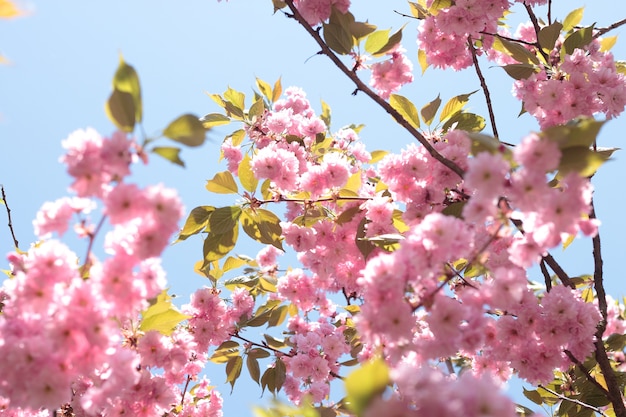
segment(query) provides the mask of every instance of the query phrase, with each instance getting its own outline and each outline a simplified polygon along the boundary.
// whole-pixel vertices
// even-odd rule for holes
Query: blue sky
[[[0,182],[5,188],[20,246],[24,249],[34,240],[31,222],[42,203],[65,195],[70,181],[58,159],[62,152],[60,141],[76,129],[91,126],[107,136],[114,128],[103,112],[120,52],[140,75],[144,104],[144,129],[149,136],[155,135],[177,116],[187,112],[202,115],[220,110],[204,92],[221,93],[229,86],[250,94],[257,76],[272,83],[280,76],[284,86],[301,86],[318,112],[321,98],[331,106],[334,130],[351,123],[367,125],[361,135],[369,150],[384,149],[399,150],[413,140],[363,94],[352,96],[353,86],[326,58],[316,55],[316,45],[295,22],[272,10],[271,1],[234,0],[230,2],[141,0],[30,2],[17,3],[29,12],[24,18],[0,22],[0,53],[12,61],[12,65],[0,66]],[[234,201],[207,193],[204,182],[226,166],[217,164],[222,137],[236,128],[225,127],[210,132],[208,141],[202,148],[184,149],[185,170],[154,157],[148,167],[136,166],[134,180],[143,184],[161,182],[178,189],[188,210],[198,205],[229,205]],[[625,295],[622,264],[625,254],[626,221],[622,220],[626,202],[622,182],[626,175],[626,163],[622,150],[596,175],[596,210],[603,223],[601,229],[608,291],[617,296]],[[492,91],[500,136],[510,142],[516,142],[538,126],[528,115],[517,117],[521,105],[510,96],[511,81],[502,70],[483,62],[483,70]],[[429,69],[423,78],[416,69],[416,83],[399,91],[420,107],[440,94],[443,100],[481,88],[474,72],[453,73]],[[357,19],[366,19],[382,28],[399,29],[405,22],[404,44],[416,68],[416,23],[392,11],[409,12],[406,1],[394,0],[385,2],[355,1],[352,10]],[[201,240],[193,239],[168,249],[164,260],[172,290],[186,300],[190,292],[207,282],[192,272],[193,263],[201,257]],[[553,16],[562,19],[570,8],[586,6],[584,23],[606,26],[626,16],[626,2],[611,0],[588,0],[587,4],[573,0],[554,5]],[[212,378],[225,395],[226,411],[247,414],[247,404],[258,402],[261,391],[253,384],[238,383],[233,396],[229,396],[222,367],[214,366]],[[552,252],[572,276],[592,272],[591,242],[581,240],[564,252],[558,248]],[[608,122],[599,136],[601,146],[624,147],[625,118]],[[4,211],[0,215],[0,254],[13,250]],[[476,113],[486,115],[481,93],[474,94],[468,106]],[[614,50],[617,59],[626,59],[626,44],[620,39]],[[259,246],[251,245],[240,250],[253,256]],[[512,21],[523,19],[522,9],[516,8]],[[625,35],[622,27],[612,33]],[[0,261],[0,269],[6,269],[6,263]],[[74,249],[83,254],[83,246]]]

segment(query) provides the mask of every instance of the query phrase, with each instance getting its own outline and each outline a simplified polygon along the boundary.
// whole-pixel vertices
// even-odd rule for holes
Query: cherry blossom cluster
[[[383,99],[388,99],[391,94],[397,91],[404,85],[413,82],[413,66],[411,62],[404,53],[407,52],[400,47],[396,47],[393,51],[387,54],[389,57],[385,60],[375,63],[370,66],[371,72],[370,84],[378,93]]]
[[[187,327],[179,327],[169,336],[151,330],[145,334],[137,329],[141,311],[166,288],[166,279],[159,257],[173,234],[183,213],[183,207],[175,192],[161,185],[142,187],[123,181],[130,173],[130,164],[141,155],[135,142],[119,131],[109,138],[102,137],[93,129],[75,131],[63,142],[66,152],[62,159],[74,181],[70,188],[79,196],[67,197],[43,205],[34,222],[35,233],[41,240],[26,252],[9,254],[13,278],[3,282],[0,322],[0,350],[5,366],[0,377],[0,396],[4,415],[40,415],[40,409],[54,410],[63,405],[78,415],[93,416],[128,414],[152,416],[169,412],[175,404],[182,404],[180,415],[192,416],[207,415],[221,417],[221,397],[204,381],[199,382],[195,395],[184,396],[180,387],[188,379],[196,380],[206,361],[206,347],[198,343]],[[76,217],[74,228],[78,236],[87,240],[90,249],[103,223],[94,226],[88,217],[96,207],[96,200],[101,200],[103,214],[109,221],[110,229],[104,238],[105,259],[101,260],[90,250],[82,265],[77,255],[52,235],[64,236]],[[245,293],[240,304],[241,313],[252,308]]]
[[[341,13],[346,13],[350,6],[350,0],[295,0],[294,3],[299,12],[311,26],[316,26],[326,21],[330,18],[333,6]]]

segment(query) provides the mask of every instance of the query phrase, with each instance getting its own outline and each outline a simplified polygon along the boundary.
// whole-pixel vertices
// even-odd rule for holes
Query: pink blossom
[[[392,93],[397,91],[404,85],[413,82],[413,68],[412,64],[404,54],[405,50],[398,48],[389,54],[390,56],[387,60],[380,62],[371,65],[372,74],[370,84],[378,93],[384,99],[388,99]]]

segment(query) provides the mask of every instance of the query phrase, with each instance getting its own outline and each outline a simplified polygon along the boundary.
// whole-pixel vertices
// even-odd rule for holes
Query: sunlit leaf
[[[249,355],[248,355],[246,359],[246,363],[250,376],[252,380],[259,384],[260,376],[260,368],[258,360],[253,356]]]
[[[611,50],[616,43],[617,41],[617,36],[611,36],[609,37],[601,38],[600,41],[601,46],[600,49],[601,52],[607,52]]]
[[[417,110],[415,106],[410,100],[403,96],[395,94],[391,94],[389,101],[391,107],[395,109],[410,125],[416,129],[420,128],[420,123],[418,114]]]
[[[510,56],[518,62],[524,64],[533,64],[538,65],[539,61],[536,55],[518,43],[504,39],[500,37],[494,37],[494,48],[498,48],[498,44],[501,44],[504,49],[503,52]]]
[[[344,381],[346,394],[346,404],[351,411],[360,417],[374,398],[382,394],[390,382],[389,369],[383,360],[379,358],[375,358],[365,363],[346,377]]]
[[[209,129],[213,127],[228,124],[231,122],[230,118],[222,114],[218,113],[211,113],[206,115],[200,119],[205,129]]]
[[[181,149],[176,147],[153,147],[150,151],[158,155],[171,162],[183,167],[185,166],[184,161],[180,159],[180,155]]]
[[[226,365],[225,369],[227,377],[226,382],[231,383],[231,390],[234,386],[236,381],[240,376],[243,365],[243,358],[240,356],[236,356],[229,359]]]
[[[568,32],[578,25],[582,20],[584,12],[584,7],[581,7],[574,10],[569,13],[563,21],[563,31]]]
[[[520,80],[529,78],[535,71],[535,66],[528,64],[510,64],[502,66],[502,67],[509,76],[516,80]]]
[[[563,26],[560,22],[556,21],[550,25],[544,27],[539,31],[538,38],[539,43],[544,50],[548,52],[553,49],[560,35]]]
[[[322,113],[320,117],[328,129],[330,127],[331,121],[331,110],[328,104],[322,100],[321,103],[322,109]]]
[[[421,108],[420,112],[423,122],[429,126],[430,126],[441,104],[441,100],[439,94],[436,98]]]
[[[199,233],[208,225],[209,218],[215,209],[215,207],[211,206],[198,206],[191,210],[189,215],[186,220],[185,224],[179,234],[178,241],[186,240],[189,236]]]
[[[591,43],[593,39],[593,35],[594,25],[593,25],[575,31],[566,38],[563,43],[563,49],[567,55],[571,55],[575,49],[582,49]]]
[[[142,119],[142,103],[140,83],[138,75],[135,69],[126,63],[120,54],[120,62],[113,79],[113,84],[114,90],[118,90],[123,92],[128,93],[132,96],[135,110],[135,122],[140,123]]]
[[[8,0],[0,0],[0,18],[7,19],[17,17],[24,13],[18,9],[14,4],[14,3]]]
[[[256,84],[260,91],[262,95],[270,101],[272,101],[272,88],[269,83],[268,83],[261,79],[257,77],[256,80]]]
[[[462,110],[469,100],[470,96],[478,91],[478,89],[470,93],[458,95],[452,98],[446,103],[441,111],[439,119],[442,122],[446,120],[455,114]]]
[[[426,53],[423,49],[419,49],[418,52],[418,62],[422,71],[422,75],[423,75],[429,66]]]
[[[206,129],[198,117],[192,114],[184,114],[172,121],[163,131],[163,135],[175,141],[191,147],[199,146],[204,143],[206,136]]]
[[[238,176],[243,188],[252,193],[255,191],[258,185],[258,180],[253,171],[250,163],[251,159],[247,153],[243,158],[239,165],[238,170]]]
[[[207,181],[206,188],[208,191],[220,194],[238,194],[238,188],[233,176],[229,171],[224,171],[216,174],[213,179]]]
[[[482,116],[471,113],[461,112],[457,112],[445,122],[442,128],[444,132],[448,130],[453,127],[458,130],[461,130],[469,132],[479,132],[483,130],[486,125],[486,121]]]
[[[367,37],[365,44],[365,51],[370,54],[373,55],[378,51],[384,47],[389,40],[389,36],[390,30],[386,29],[387,30],[379,30],[372,33]]]
[[[353,44],[353,37],[349,31],[339,23],[331,20],[329,23],[323,23],[323,36],[326,43],[332,50],[341,55],[347,54],[351,52]]]
[[[142,319],[139,327],[141,331],[146,332],[153,330],[165,335],[170,335],[174,330],[178,324],[191,317],[179,312],[175,306],[171,302],[172,297],[168,295],[166,290],[163,290],[157,297],[156,302],[142,312]]]
[[[270,244],[283,251],[282,242],[282,229],[280,225],[280,220],[275,214],[268,210],[257,208],[259,209],[245,208],[240,218],[241,225],[246,233],[255,240],[261,243]]]
[[[371,158],[369,162],[367,163],[372,164],[374,164],[378,162],[384,158],[389,152],[388,151],[380,150],[376,150],[371,152]]]
[[[585,177],[593,175],[606,160],[589,148],[585,147],[569,147],[561,151],[562,153],[561,160],[559,166],[559,172],[561,175],[565,175],[570,172],[576,172]]]
[[[231,359],[235,357],[240,356],[239,343],[235,341],[229,340],[224,342],[217,348],[213,354],[209,359],[211,362],[219,364],[227,363]]]
[[[210,231],[210,233],[221,234],[228,232],[238,225],[237,223],[242,212],[242,209],[238,206],[229,206],[215,209],[210,215],[208,222],[208,227],[207,231]]]
[[[237,241],[239,228],[237,223],[231,230],[221,234],[213,233],[209,233],[205,239],[203,247],[204,261],[204,265],[211,262],[219,260],[229,253],[235,246]]]

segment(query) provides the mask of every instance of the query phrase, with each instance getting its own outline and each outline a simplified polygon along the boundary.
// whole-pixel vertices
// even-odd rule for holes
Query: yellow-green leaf
[[[124,61],[122,56],[120,54],[120,62],[113,79],[113,85],[114,89],[128,93],[132,96],[135,109],[135,122],[140,123],[142,119],[142,103],[140,83],[138,75],[135,69]]]
[[[229,117],[219,113],[210,113],[201,118],[201,121],[205,129],[209,129],[213,127],[227,124],[231,121]]]
[[[257,77],[256,80],[256,84],[259,89],[259,90],[263,96],[267,98],[270,101],[272,101],[272,89],[269,83],[268,83],[261,79]]]
[[[535,67],[530,64],[510,64],[502,66],[502,67],[509,76],[516,80],[520,80],[529,78],[535,71]]]
[[[587,177],[593,175],[605,161],[603,157],[588,147],[580,146],[578,147],[569,147],[562,150],[561,160],[559,166],[559,174],[564,175],[572,171],[577,172],[583,177]]]
[[[249,373],[251,378],[258,384],[259,384],[260,376],[260,367],[258,361],[254,356],[248,355],[246,359],[246,362]]]
[[[198,206],[191,210],[190,214],[186,220],[185,224],[179,234],[177,241],[181,241],[186,239],[190,236],[198,233],[202,231],[207,225],[211,214],[215,211],[215,207],[211,206]]]
[[[426,52],[422,49],[418,49],[418,61],[420,65],[420,67],[422,71],[422,75],[423,75],[429,66],[429,65]]]
[[[375,397],[380,396],[385,390],[390,381],[389,371],[387,366],[383,360],[378,357],[365,363],[359,368],[348,375],[344,381],[346,394],[346,404],[349,409],[358,416],[362,416],[367,407]]]
[[[173,121],[167,126],[163,132],[163,135],[175,141],[191,147],[199,146],[204,143],[206,136],[206,129],[198,117],[192,114],[184,114]]]
[[[227,378],[226,382],[231,383],[231,390],[234,386],[236,381],[240,376],[243,364],[243,359],[240,355],[229,359],[226,365],[226,372]]]
[[[504,48],[504,52],[520,63],[525,64],[533,64],[538,65],[539,61],[536,55],[518,43],[514,42],[498,37],[494,38],[494,45],[500,43]]]
[[[107,102],[105,108],[106,113],[110,120],[121,130],[125,132],[132,132],[134,129],[136,118],[136,111],[133,96],[129,93],[120,90],[114,89]]]
[[[389,40],[389,36],[390,30],[386,29],[387,30],[382,30],[376,31],[370,34],[367,38],[365,44],[365,51],[370,54],[373,55],[384,47]]]
[[[238,176],[241,183],[246,190],[250,192],[255,192],[258,185],[258,180],[254,174],[250,163],[251,159],[247,153],[243,158],[239,165],[238,170]]]
[[[547,52],[551,51],[554,47],[560,35],[563,26],[560,22],[556,21],[550,25],[542,28],[539,32],[538,36],[538,40],[541,47]]]
[[[378,162],[384,158],[389,152],[388,151],[380,150],[376,150],[371,152],[371,158],[369,162],[367,163],[372,164],[374,164]]]
[[[228,171],[224,171],[216,174],[213,179],[207,181],[206,188],[208,191],[220,194],[234,194],[238,193],[238,187],[236,183],[232,174]]]
[[[458,112],[453,115],[446,121],[442,127],[444,132],[448,130],[454,126],[455,129],[460,130],[471,132],[479,132],[483,130],[486,126],[485,119],[481,116],[471,113],[462,112]]]
[[[249,118],[258,117],[262,115],[265,109],[265,104],[263,99],[261,98],[260,98],[254,102],[248,111],[248,116]]]
[[[258,209],[247,208],[242,211],[240,219],[241,224],[245,232],[253,239],[261,243],[270,244],[283,251],[282,242],[282,229],[280,225],[280,220],[275,214],[268,210],[257,208]]]
[[[8,0],[0,0],[0,18],[7,19],[17,17],[23,14],[14,4],[14,3]]]
[[[413,2],[408,2],[410,7],[411,13],[415,18],[420,19],[426,19],[429,15],[428,9],[421,5],[417,3]]]
[[[203,248],[204,260],[203,268],[209,263],[220,259],[227,255],[235,246],[237,241],[239,228],[237,223],[231,230],[221,234],[213,233],[209,233],[204,242]]]
[[[420,126],[419,117],[415,106],[410,100],[403,96],[395,94],[391,94],[389,101],[390,105],[413,127],[417,130]]]
[[[181,149],[176,147],[153,147],[150,151],[156,154],[173,163],[183,167],[185,166],[184,161],[179,157]]]
[[[578,25],[582,20],[584,11],[584,7],[581,7],[570,12],[563,21],[563,31],[568,32]]]
[[[616,43],[617,41],[617,36],[609,36],[611,37],[601,38],[600,41],[600,45],[601,43],[600,50],[602,52],[607,52],[611,50]]]
[[[328,129],[330,127],[331,119],[331,110],[328,104],[322,100],[321,103],[322,109],[322,113],[320,117]]]
[[[441,112],[439,120],[442,122],[446,120],[461,110],[462,110],[469,100],[469,97],[473,94],[479,90],[476,90],[470,93],[458,95],[450,99],[444,106]]]
[[[345,55],[351,52],[353,44],[353,36],[342,26],[336,22],[331,21],[328,23],[323,23],[323,36],[326,43],[332,50],[341,55]]]
[[[153,330],[165,335],[170,335],[178,324],[191,317],[179,312],[171,302],[171,297],[168,295],[166,289],[159,294],[155,303],[142,312],[142,320],[140,326],[140,331],[147,332]]]
[[[282,93],[282,89],[281,78],[278,78],[276,82],[274,84],[272,95],[272,100],[273,102],[277,101],[280,97]]]
[[[243,209],[238,206],[229,206],[216,209],[209,215],[207,231],[213,234],[223,234],[228,232],[236,226]]]
[[[582,49],[586,46],[591,43],[593,39],[593,35],[594,25],[593,25],[575,31],[566,38],[563,43],[563,49],[567,55],[571,55],[575,49]]]

